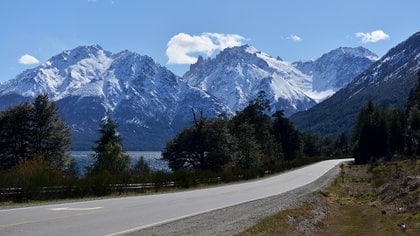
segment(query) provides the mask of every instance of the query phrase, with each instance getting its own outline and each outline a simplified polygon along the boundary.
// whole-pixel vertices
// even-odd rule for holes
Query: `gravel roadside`
[[[304,202],[313,199],[313,195],[311,194],[320,190],[332,183],[340,171],[339,167],[335,167],[313,182],[304,186],[282,194],[241,204],[201,214],[194,216],[144,229],[126,234],[127,235],[213,235],[232,235],[240,232],[255,224],[261,219],[286,209],[295,208],[299,207]]]

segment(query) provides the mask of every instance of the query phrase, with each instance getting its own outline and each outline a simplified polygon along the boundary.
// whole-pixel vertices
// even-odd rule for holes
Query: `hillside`
[[[297,113],[291,116],[291,120],[300,130],[313,132],[326,135],[336,135],[342,131],[349,135],[355,123],[360,108],[365,105],[371,100],[377,105],[382,106],[394,106],[400,108],[405,107],[407,99],[411,90],[413,89],[417,81],[417,74],[420,69],[420,31],[405,41],[393,48],[385,55],[352,81],[348,86],[338,92],[328,99],[318,104],[307,111]]]

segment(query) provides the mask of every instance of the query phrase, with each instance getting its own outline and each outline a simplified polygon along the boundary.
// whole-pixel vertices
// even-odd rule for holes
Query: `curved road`
[[[130,232],[160,224],[173,221],[194,215],[280,194],[303,186],[313,182],[341,162],[352,159],[341,159],[324,161],[271,177],[249,182],[196,190],[162,194],[119,198],[39,206],[0,210],[0,235],[116,235]]]

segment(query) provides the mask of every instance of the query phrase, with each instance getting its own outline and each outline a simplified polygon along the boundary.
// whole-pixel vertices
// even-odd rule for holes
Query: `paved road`
[[[222,208],[258,199],[265,198],[283,193],[308,184],[316,180],[343,160],[328,160],[282,174],[260,180],[205,189],[172,193],[89,201],[10,209],[0,210],[0,235],[116,235],[137,230],[155,225]]]

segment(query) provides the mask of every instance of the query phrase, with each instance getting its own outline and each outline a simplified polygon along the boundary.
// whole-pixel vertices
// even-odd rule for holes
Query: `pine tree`
[[[36,157],[43,159],[53,167],[64,171],[69,161],[69,152],[71,140],[70,128],[59,118],[58,110],[55,103],[49,101],[47,95],[38,95],[32,104],[23,104],[12,107],[1,113],[0,118],[0,156],[2,168],[9,168],[18,164],[22,161],[28,160]]]
[[[335,140],[334,145],[335,152],[334,154],[338,156],[348,155],[348,143],[347,136],[343,132],[339,134]]]
[[[69,152],[71,141],[71,135],[69,127],[66,124],[59,116],[57,107],[55,102],[50,102],[47,95],[40,94],[36,97],[33,103],[33,110],[31,116],[31,130],[30,151],[31,155],[43,158],[53,165],[64,171],[69,159]]]
[[[389,130],[388,133],[389,138],[388,143],[389,150],[388,150],[390,155],[397,154],[401,154],[404,152],[405,144],[405,132],[406,122],[404,113],[399,110],[395,109],[387,109],[384,113],[386,119],[388,123],[387,125]]]
[[[420,71],[418,71],[417,76],[418,76],[418,80],[416,88],[412,90],[409,97],[407,102],[406,115],[407,122],[406,129],[407,138],[406,141],[406,150],[407,154],[411,155],[415,154],[416,155],[420,155],[420,144],[419,146],[420,138]]]
[[[288,119],[284,117],[284,111],[278,111],[272,116],[275,118],[273,126],[274,134],[277,142],[281,145],[285,160],[291,160],[296,158],[300,156],[302,152],[303,146],[301,135],[298,131]]]
[[[133,169],[133,172],[134,176],[140,177],[144,177],[146,175],[150,173],[150,168],[148,164],[145,160],[143,156],[141,156],[135,165]]]
[[[357,164],[364,164],[382,157],[386,157],[388,153],[388,146],[389,134],[385,116],[383,111],[376,109],[370,100],[367,107],[361,109],[355,129],[353,133],[353,140],[354,146],[353,151],[353,155]]]
[[[16,165],[20,162],[28,159],[32,156],[29,151],[29,147],[31,135],[31,122],[30,122],[32,107],[28,104],[22,104],[10,108],[0,113],[0,169],[8,169]]]
[[[100,139],[96,142],[96,146],[94,149],[95,153],[92,155],[95,161],[91,169],[91,173],[98,173],[102,171],[107,171],[112,174],[119,176],[125,174],[129,171],[130,167],[130,159],[129,155],[125,154],[122,149],[122,142],[121,138],[117,132],[117,126],[108,114],[105,119],[102,120],[99,130],[100,134]]]

